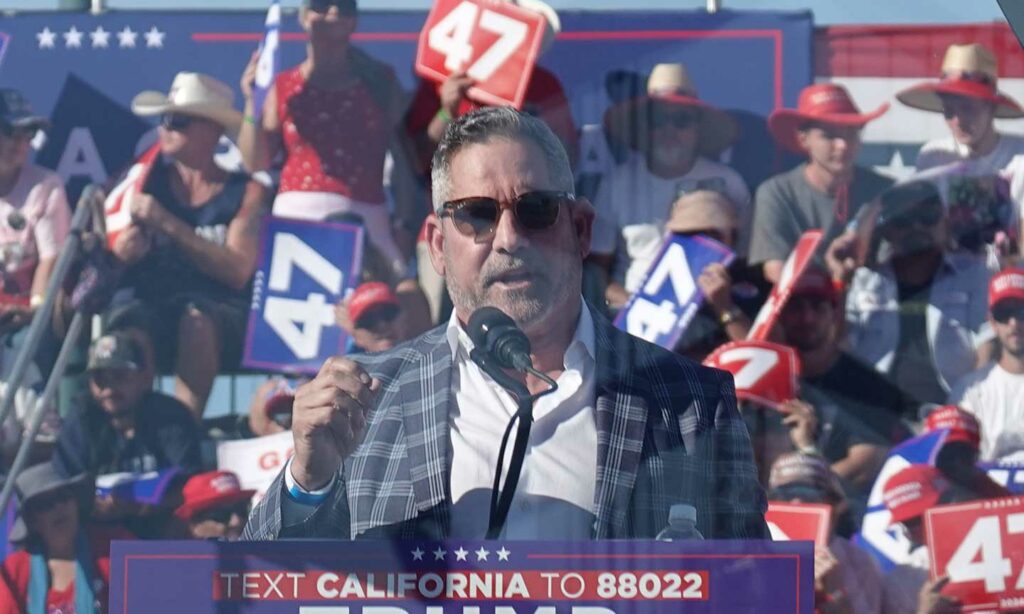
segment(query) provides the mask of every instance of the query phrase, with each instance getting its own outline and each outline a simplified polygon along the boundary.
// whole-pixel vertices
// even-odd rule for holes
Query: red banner
[[[469,97],[483,104],[521,108],[539,51],[546,26],[545,18],[539,13],[522,8],[512,3],[481,0],[437,0],[420,34],[415,67],[417,74],[440,83],[453,74],[463,71],[475,84],[466,92]]]
[[[823,238],[822,230],[810,230],[803,233],[785,264],[778,282],[773,288],[770,296],[758,314],[748,335],[749,340],[763,341],[768,339],[776,322],[791,294],[795,283],[803,273],[809,264]]]
[[[769,502],[768,508],[765,518],[770,530],[772,539],[776,541],[814,541],[816,546],[828,547],[831,516],[831,507],[823,504],[805,504],[774,502]]]
[[[789,347],[762,341],[740,341],[723,345],[705,359],[703,364],[728,371],[733,374],[737,398],[753,402],[775,409],[783,402],[796,398],[798,391],[798,381],[801,371],[801,364],[795,351]]]
[[[931,578],[949,576],[950,580],[942,592],[961,600],[967,611],[980,610],[1019,611],[1024,608],[1024,498],[1014,497],[981,501],[965,504],[942,506],[928,510],[925,517],[926,538],[931,558]]]

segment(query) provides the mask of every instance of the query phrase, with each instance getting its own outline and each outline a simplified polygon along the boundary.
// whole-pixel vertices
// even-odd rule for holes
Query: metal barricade
[[[26,338],[17,355],[0,404],[0,424],[4,423],[13,407],[15,396],[35,356],[47,327],[51,326],[55,304],[59,296],[62,285],[82,247],[82,234],[89,230],[89,224],[98,218],[102,220],[103,193],[97,185],[90,185],[83,192],[77,204],[72,220],[70,233],[57,261],[46,289],[45,301],[35,312],[26,334]],[[61,348],[42,395],[33,409],[29,426],[22,435],[22,440],[14,461],[0,493],[0,509],[6,509],[12,495],[15,480],[28,461],[31,448],[42,424],[47,408],[53,403],[73,348],[86,323],[87,314],[75,313],[63,341]]]

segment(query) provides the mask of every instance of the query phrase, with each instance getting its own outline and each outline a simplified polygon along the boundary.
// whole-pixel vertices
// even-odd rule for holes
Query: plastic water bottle
[[[696,508],[688,504],[675,504],[670,507],[668,525],[655,537],[658,541],[704,540],[703,536],[696,527],[697,515]]]

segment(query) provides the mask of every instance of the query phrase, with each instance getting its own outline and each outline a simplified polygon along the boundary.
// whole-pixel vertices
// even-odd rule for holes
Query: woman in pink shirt
[[[44,294],[59,253],[69,232],[71,215],[62,181],[57,174],[28,162],[31,141],[38,131],[50,127],[45,118],[34,114],[24,97],[17,90],[0,88],[0,271],[2,282],[0,290],[0,334],[12,333],[28,323],[35,308],[43,302]]]

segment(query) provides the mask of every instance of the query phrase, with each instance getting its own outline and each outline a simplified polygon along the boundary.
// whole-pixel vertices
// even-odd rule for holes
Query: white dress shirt
[[[588,308],[583,306],[573,338],[564,355],[564,370],[557,380],[559,390],[538,400],[534,406],[534,421],[520,479],[502,537],[510,539],[591,539],[597,460],[597,437],[595,403],[595,358],[594,324]],[[452,512],[451,519],[452,538],[483,538],[488,525],[490,497],[501,438],[517,406],[512,396],[481,370],[468,356],[474,345],[453,314],[448,325],[447,336],[453,352],[452,390],[455,401],[449,414]],[[513,429],[506,447],[503,482],[506,476],[517,432]]]

